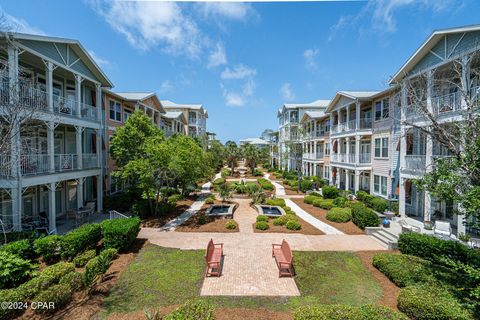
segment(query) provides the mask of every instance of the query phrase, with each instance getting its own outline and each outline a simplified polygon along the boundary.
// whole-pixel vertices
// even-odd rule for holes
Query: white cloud
[[[281,86],[280,91],[280,93],[282,97],[285,101],[291,101],[295,99],[295,94],[292,89],[290,83],[285,83]]]
[[[216,18],[221,17],[236,20],[242,20],[246,19],[249,14],[253,14],[254,11],[250,4],[243,3],[237,2],[203,2],[198,4],[200,11],[205,17]]]
[[[95,62],[101,67],[106,67],[110,65],[110,61],[97,55],[93,50],[88,50],[89,55],[90,55]]]
[[[171,81],[169,80],[164,80],[161,84],[160,89],[160,93],[164,94],[172,91],[173,89],[173,85]]]
[[[91,0],[90,2],[94,10],[100,14],[115,31],[125,36],[128,42],[133,46],[141,50],[146,50],[158,45],[163,45],[166,51],[175,54],[184,54],[192,58],[198,57],[207,39],[203,36],[195,22],[183,12],[181,8],[177,3],[171,2],[125,1],[101,0]]]
[[[243,79],[248,77],[252,77],[256,75],[256,70],[242,64],[238,64],[240,65],[237,65],[231,69],[227,67],[221,74],[221,78],[225,80],[236,79]]]
[[[232,92],[225,90],[224,89],[224,93],[225,103],[227,106],[240,107],[245,105],[246,101],[244,97],[240,94],[235,92]]]
[[[317,62],[316,60],[319,54],[319,49],[306,49],[303,54],[307,68],[312,69],[317,69],[318,67]]]
[[[209,55],[207,67],[209,68],[213,68],[227,63],[227,59],[225,49],[222,43],[218,42],[220,43],[217,43],[215,48]]]
[[[6,31],[15,32],[26,33],[40,35],[46,35],[46,33],[39,29],[30,25],[27,21],[21,18],[15,17],[5,12],[4,10],[0,9],[0,27]]]
[[[221,86],[225,100],[225,104],[228,106],[239,107],[245,106],[249,102],[255,91],[256,85],[254,79],[250,78],[242,86],[240,91],[230,90],[226,89],[222,83]]]

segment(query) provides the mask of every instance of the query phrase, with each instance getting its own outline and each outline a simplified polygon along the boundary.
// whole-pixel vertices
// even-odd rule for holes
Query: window
[[[384,176],[374,175],[374,193],[377,194],[387,197],[387,191],[388,177]]]
[[[324,177],[325,179],[329,179],[329,175],[330,171],[329,168],[330,170],[329,166],[324,166]]]
[[[375,104],[375,119],[376,121],[388,118],[389,116],[389,98],[387,98],[380,101],[376,101]]]
[[[376,158],[388,158],[388,138],[375,138],[375,154],[374,154]]]
[[[126,122],[131,115],[131,112],[126,110],[124,112],[124,122]]]
[[[374,175],[374,193],[379,193],[380,191],[380,177],[378,175]]]
[[[325,143],[325,155],[330,155],[330,143]]]
[[[121,105],[119,102],[112,100],[109,101],[110,120],[119,121],[120,123],[122,115],[121,114]]]
[[[383,177],[382,175],[381,180],[381,194],[385,196],[387,196],[387,177]]]

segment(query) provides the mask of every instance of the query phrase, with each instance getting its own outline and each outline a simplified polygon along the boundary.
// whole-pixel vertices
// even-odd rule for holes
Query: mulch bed
[[[165,214],[159,217],[153,218],[147,218],[141,221],[141,227],[155,228],[159,228],[166,224],[169,221],[177,217],[187,210],[192,204],[196,201],[197,195],[193,195],[187,197],[184,199],[177,202],[175,209],[171,211],[167,214]]]
[[[307,212],[318,219],[330,225],[347,234],[365,234],[365,232],[359,228],[351,221],[344,223],[338,223],[327,220],[326,217],[327,211],[325,210],[303,202],[303,199],[299,198],[300,199],[289,199],[294,202],[300,207]]]
[[[260,230],[255,228],[255,223],[252,224],[252,227],[255,233],[293,233],[309,235],[322,235],[326,234],[324,233],[310,224],[299,217],[297,216],[298,220],[300,223],[302,227],[300,230],[290,230],[285,227],[287,226],[277,226],[273,224],[273,219],[269,219],[268,223],[269,225],[269,229],[265,230]]]
[[[119,254],[115,260],[113,260],[107,272],[105,273],[103,281],[94,288],[91,295],[87,295],[86,290],[80,292],[74,293],[72,301],[66,306],[57,312],[51,315],[41,315],[34,313],[32,309],[28,309],[19,319],[32,319],[36,320],[51,319],[73,319],[77,320],[97,318],[102,309],[103,300],[108,295],[110,290],[114,285],[121,275],[127,268],[129,264],[135,260],[139,252],[148,242],[143,239],[136,239],[136,241],[129,251],[124,253]]]
[[[174,231],[181,232],[217,232],[228,233],[239,232],[239,227],[237,224],[237,228],[232,230],[225,227],[225,225],[230,219],[207,217],[206,219],[207,223],[203,224],[199,223],[200,216],[204,214],[210,205],[205,203],[200,210],[183,224]],[[234,204],[238,207],[237,203],[231,201],[227,201],[223,202],[219,200],[215,200],[213,204]]]
[[[397,304],[397,299],[399,292],[400,288],[399,288],[385,276],[385,275],[372,265],[372,257],[378,252],[372,251],[360,251],[355,253],[361,260],[365,266],[372,274],[380,285],[382,289],[382,296],[377,303],[391,308],[398,311]]]

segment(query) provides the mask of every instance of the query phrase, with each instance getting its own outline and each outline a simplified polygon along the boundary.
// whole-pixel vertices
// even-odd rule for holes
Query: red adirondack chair
[[[279,270],[279,277],[286,276],[294,276],[293,259],[292,252],[288,243],[284,238],[281,244],[272,244],[272,257],[274,257],[276,261],[277,266]]]
[[[223,243],[214,244],[213,239],[211,239],[208,243],[205,258],[207,266],[205,273],[205,277],[210,276],[221,276],[221,261],[223,254]]]

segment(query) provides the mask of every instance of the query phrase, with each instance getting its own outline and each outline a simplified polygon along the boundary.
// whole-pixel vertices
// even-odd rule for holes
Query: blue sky
[[[480,1],[474,0],[407,0],[271,3],[177,3],[108,1],[104,0],[74,1],[51,0],[47,1],[9,0],[0,2],[5,17],[21,31],[78,39],[91,53],[115,85],[114,91],[155,91],[161,99],[169,99],[179,103],[201,103],[209,110],[208,130],[215,132],[222,141],[259,136],[264,129],[277,127],[276,110],[285,102],[305,103],[318,99],[331,99],[337,90],[373,90],[385,88],[388,80],[434,29],[446,28],[479,23]]]

